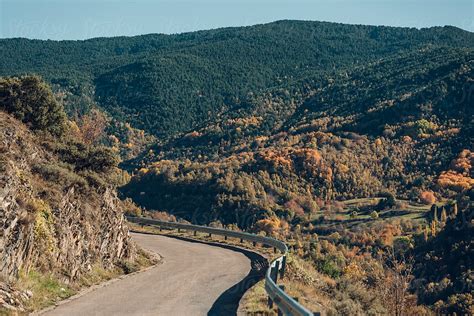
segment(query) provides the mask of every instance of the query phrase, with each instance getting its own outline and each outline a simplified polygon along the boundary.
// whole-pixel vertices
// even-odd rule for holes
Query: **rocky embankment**
[[[31,269],[54,273],[67,282],[72,282],[95,265],[99,264],[106,269],[111,268],[119,261],[132,258],[135,252],[126,227],[118,199],[113,188],[85,188],[79,176],[42,145],[38,135],[34,134],[23,124],[5,113],[0,112],[0,226],[0,306],[9,309],[23,309],[22,305],[32,295],[28,290],[16,288],[15,283],[20,274]]]

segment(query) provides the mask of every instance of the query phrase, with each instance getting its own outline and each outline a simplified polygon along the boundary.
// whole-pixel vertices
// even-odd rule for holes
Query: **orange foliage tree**
[[[431,191],[424,191],[420,193],[420,198],[421,202],[427,205],[430,205],[435,203],[436,202],[436,198],[433,192]]]
[[[108,119],[106,115],[102,112],[96,109],[92,109],[88,114],[83,115],[80,119],[78,126],[81,134],[82,139],[86,144],[90,144],[97,143],[104,135],[105,128],[106,128],[108,123]]]

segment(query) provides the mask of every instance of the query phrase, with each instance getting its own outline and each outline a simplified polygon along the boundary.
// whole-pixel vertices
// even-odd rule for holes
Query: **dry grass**
[[[29,273],[21,272],[17,285],[18,288],[31,291],[33,295],[25,304],[25,308],[30,311],[42,309],[55,303],[60,300],[68,298],[76,293],[77,289],[60,280],[54,275],[50,273],[41,273],[32,269]]]
[[[246,315],[277,315],[276,309],[270,309],[268,305],[268,296],[264,288],[264,280],[261,280],[248,290],[240,301],[240,305],[239,312]]]

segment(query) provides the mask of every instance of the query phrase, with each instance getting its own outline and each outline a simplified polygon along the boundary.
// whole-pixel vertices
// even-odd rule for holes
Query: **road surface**
[[[192,242],[156,235],[132,234],[132,238],[143,248],[156,252],[163,257],[163,263],[145,272],[136,274],[81,296],[44,314],[49,316],[58,315],[175,315],[200,315],[235,314],[235,304],[245,290],[242,286],[251,269],[251,261],[248,254],[220,247],[212,246],[197,242]],[[229,301],[235,301],[226,313],[224,305],[228,305]]]

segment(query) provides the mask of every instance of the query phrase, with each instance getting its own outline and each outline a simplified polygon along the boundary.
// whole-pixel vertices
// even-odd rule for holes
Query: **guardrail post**
[[[271,310],[273,307],[273,301],[270,297],[269,295],[268,300],[268,306]],[[273,270],[274,268],[270,266],[270,276],[273,280],[272,276],[273,274]]]
[[[286,267],[286,255],[284,255],[282,259],[282,262],[280,270],[280,278],[283,278],[284,276],[285,271]]]
[[[273,249],[275,254],[276,252],[277,254],[277,248],[275,247]]]
[[[240,243],[243,243],[243,238],[240,238]]]
[[[273,307],[273,302],[271,298],[269,296],[268,299],[268,306],[271,310]]]
[[[197,236],[197,231],[194,231],[193,234],[195,236]]]
[[[256,248],[256,242],[255,241],[252,243],[254,248],[255,246]]]
[[[275,261],[275,265],[273,269],[272,268],[271,273],[270,275],[272,279],[275,283],[277,283],[279,268],[279,261]]]
[[[226,236],[225,234],[224,239],[227,240],[228,238],[227,234]]]
[[[212,233],[209,233],[208,237],[211,238],[212,237]]]
[[[281,310],[279,309],[277,309],[278,316],[283,316],[283,314]],[[285,290],[285,286],[283,285],[279,285],[279,288],[283,291]]]

